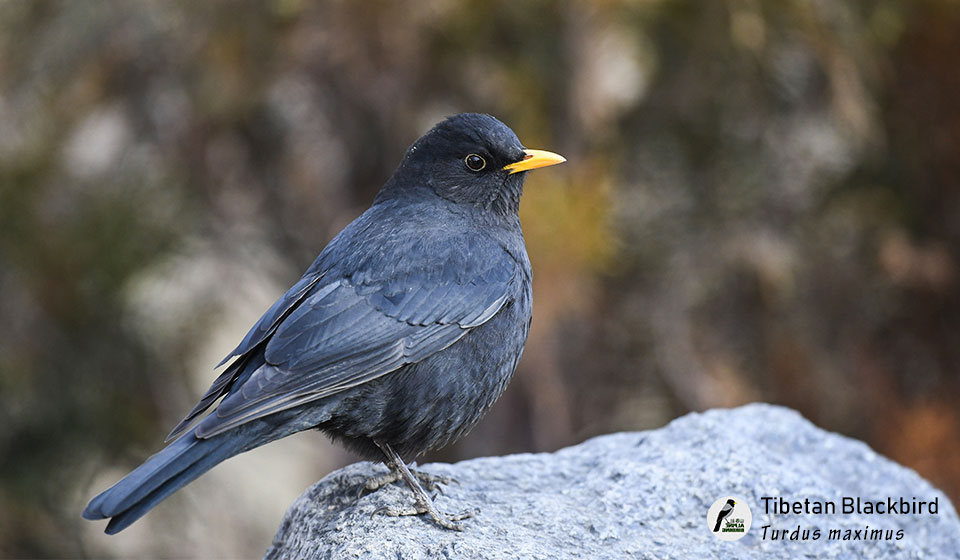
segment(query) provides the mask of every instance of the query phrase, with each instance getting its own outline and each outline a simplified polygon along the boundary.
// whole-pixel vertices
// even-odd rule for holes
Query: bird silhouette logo
[[[713,529],[714,533],[718,532],[724,519],[730,515],[733,511],[736,505],[736,501],[732,499],[728,499],[721,509],[717,515],[716,523]]]
[[[752,514],[749,507],[743,499],[732,496],[723,496],[716,500],[708,510],[706,518],[707,526],[711,533],[719,539],[726,541],[735,541],[745,536],[752,522]]]

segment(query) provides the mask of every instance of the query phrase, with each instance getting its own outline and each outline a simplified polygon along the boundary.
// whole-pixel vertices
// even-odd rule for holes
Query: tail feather
[[[112,518],[105,529],[108,534],[117,533],[134,522],[171,494],[194,480],[221,462],[235,455],[299,431],[314,428],[329,420],[329,410],[314,404],[306,411],[301,408],[292,409],[250,422],[209,438],[197,437],[195,427],[177,439],[107,490],[92,499],[82,513],[83,517],[90,520]]]
[[[106,534],[114,534],[124,529],[144,515],[160,502],[207,471],[228,457],[223,455],[221,446],[221,453],[213,453],[203,457],[198,461],[169,479],[156,489],[141,499],[137,500],[132,506],[124,510],[119,514],[112,517],[105,530]]]
[[[244,443],[250,440],[248,433],[228,433],[211,439],[199,439],[191,430],[148,460],[109,489],[94,498],[83,511],[82,516],[89,520],[112,518],[106,529],[107,534],[113,534],[125,528],[145,514],[158,503],[224,460],[248,448]]]
[[[113,534],[127,527],[171,494],[194,480],[227,458],[307,427],[288,426],[277,429],[284,424],[285,417],[277,416],[272,419],[264,419],[209,438],[197,438],[196,428],[189,430],[110,488],[92,499],[82,513],[83,517],[90,520],[112,518],[106,529],[107,534]],[[263,362],[262,353],[243,358],[219,377],[197,407],[172,432],[168,439],[187,429],[193,419],[204,411],[238,379],[242,384]]]

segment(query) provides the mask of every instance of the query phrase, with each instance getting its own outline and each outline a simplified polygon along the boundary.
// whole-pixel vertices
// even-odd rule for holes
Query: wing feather
[[[232,358],[246,353],[270,336],[288,312],[296,306],[317,283],[324,274],[312,273],[308,271],[299,281],[286,292],[284,296],[277,300],[250,330],[240,344],[223,359],[216,367],[220,367]]]
[[[509,298],[514,278],[501,274],[464,284],[447,283],[436,286],[420,285],[399,296],[396,290],[388,295],[365,286],[360,289],[346,281],[315,287],[316,293],[308,296],[284,318],[264,346],[265,363],[238,388],[225,397],[216,410],[199,424],[197,434],[201,437],[210,437],[257,418],[310,402],[367,382],[424,358],[451,345],[468,333],[470,329],[490,319]],[[502,260],[500,266],[516,267],[510,260]]]

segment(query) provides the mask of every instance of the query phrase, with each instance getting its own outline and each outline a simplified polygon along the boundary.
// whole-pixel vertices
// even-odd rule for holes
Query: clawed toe
[[[417,504],[415,506],[403,508],[396,508],[389,506],[383,506],[377,509],[371,514],[371,518],[378,514],[382,514],[391,517],[412,516],[425,514],[430,516],[433,521],[444,528],[459,531],[464,531],[463,525],[457,522],[473,517],[473,512],[469,511],[459,513],[454,515],[444,514],[431,505]]]
[[[374,492],[403,478],[395,471],[391,471],[385,474],[373,477],[367,480],[360,488],[357,494],[358,498],[368,492]]]
[[[431,474],[423,471],[411,469],[411,473],[422,485],[428,492],[435,492],[440,495],[444,495],[443,485],[460,485],[459,481],[449,476]],[[370,492],[374,492],[395,482],[402,480],[402,476],[392,469],[390,472],[370,478],[361,486],[357,494],[358,498],[364,494]]]
[[[443,493],[443,486],[452,484],[459,485],[459,481],[451,477],[440,475],[435,475],[417,470],[411,470],[412,474],[415,476],[425,489],[431,492],[437,492],[442,495]]]

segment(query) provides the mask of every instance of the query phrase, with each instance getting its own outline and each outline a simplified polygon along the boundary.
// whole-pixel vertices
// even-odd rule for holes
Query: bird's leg
[[[427,514],[439,525],[445,528],[460,531],[464,530],[462,525],[455,522],[471,517],[471,511],[452,516],[443,515],[436,507],[430,497],[397,453],[386,443],[375,441],[387,457],[386,464],[399,479],[403,479],[414,494],[415,500],[415,506],[403,509],[395,509],[385,506],[376,510],[373,514],[382,513],[389,516],[399,516]]]

